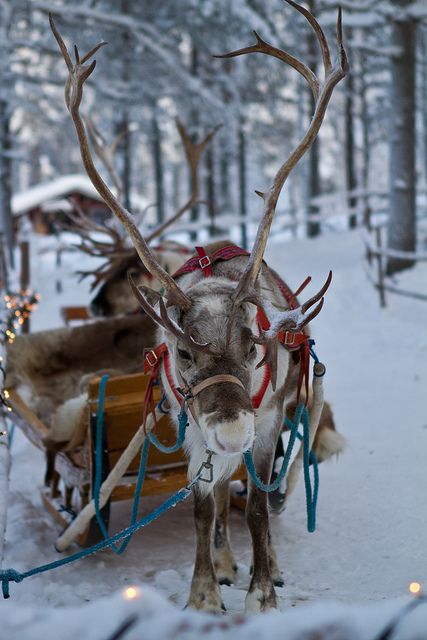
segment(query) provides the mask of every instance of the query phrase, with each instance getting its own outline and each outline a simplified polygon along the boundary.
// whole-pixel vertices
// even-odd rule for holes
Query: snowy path
[[[266,259],[295,289],[308,273],[315,278],[307,296],[322,283],[330,267],[335,275],[322,312],[312,328],[319,357],[327,364],[326,396],[332,404],[338,428],[348,440],[348,451],[338,460],[320,466],[320,492],[316,534],[306,533],[304,498],[301,481],[286,512],[273,520],[273,535],[287,586],[278,590],[282,610],[309,601],[330,600],[348,603],[384,600],[405,595],[410,580],[427,581],[427,558],[425,553],[427,465],[427,413],[425,409],[425,391],[427,383],[427,353],[426,304],[394,296],[385,311],[379,309],[377,296],[364,276],[361,263],[362,245],[357,234],[347,233],[287,244],[271,244]],[[177,507],[134,538],[125,555],[117,558],[109,552],[11,587],[13,602],[59,606],[91,601],[130,583],[147,583],[182,608],[186,601],[192,568],[194,540],[191,503]],[[58,529],[42,507],[36,488],[43,480],[43,456],[17,432],[14,442],[7,535],[4,565],[22,570],[58,557],[52,546]],[[242,611],[250,561],[249,539],[241,513],[232,514],[232,543],[239,565],[239,580],[235,587],[223,587],[224,601],[230,612]],[[414,287],[425,291],[426,269],[421,266],[402,277]],[[130,505],[125,503],[113,507],[113,530],[128,522]],[[45,319],[52,323],[52,306],[65,303],[58,299],[42,306],[32,327],[41,327]],[[42,261],[39,266],[39,287],[46,301],[51,295],[44,289],[54,284],[41,269],[47,268]],[[7,612],[8,602],[0,602],[0,618]],[[143,506],[145,510],[160,501],[153,498]],[[72,295],[77,296],[74,282]]]

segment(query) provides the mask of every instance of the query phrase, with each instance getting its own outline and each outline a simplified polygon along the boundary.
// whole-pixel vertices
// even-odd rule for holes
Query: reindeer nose
[[[216,447],[217,453],[230,454],[238,453],[242,453],[248,449],[252,445],[253,438],[249,434],[243,445],[239,443],[235,442],[231,442],[226,438],[221,442],[221,435],[218,435],[215,431],[214,436],[214,440]]]
[[[208,428],[206,440],[209,448],[219,454],[226,455],[241,454],[253,445],[255,426],[254,415],[246,411],[241,411],[236,419],[217,423]]]

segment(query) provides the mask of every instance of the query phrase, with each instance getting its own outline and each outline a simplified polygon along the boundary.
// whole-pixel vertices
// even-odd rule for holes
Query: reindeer
[[[91,313],[95,316],[111,317],[120,314],[128,314],[134,312],[135,300],[128,283],[128,274],[140,285],[148,285],[157,290],[160,286],[141,261],[135,249],[126,242],[122,234],[115,227],[98,225],[89,220],[80,207],[77,201],[72,201],[76,213],[68,215],[73,225],[72,230],[78,230],[83,240],[77,247],[80,251],[92,256],[106,259],[97,269],[90,271],[78,271],[79,278],[93,277],[91,291],[101,285],[90,304]],[[176,118],[175,122],[183,148],[190,175],[191,191],[185,203],[170,217],[151,231],[146,240],[150,244],[194,206],[208,203],[199,199],[200,183],[199,173],[201,160],[203,153],[222,125],[215,126],[200,142],[194,141],[180,119]],[[114,156],[120,141],[126,132],[119,133],[109,145],[90,117],[85,117],[84,121],[94,151],[106,169],[115,188],[118,200],[122,203],[124,190],[122,181],[114,167]],[[174,241],[164,241],[152,249],[162,268],[173,274],[185,261],[189,256],[188,248]],[[107,241],[99,240],[99,233],[108,237]],[[93,236],[94,231],[98,237]]]
[[[163,269],[137,228],[130,214],[112,194],[97,171],[91,156],[83,121],[79,113],[84,84],[95,68],[95,61],[86,64],[103,43],[98,45],[81,59],[76,47],[74,63],[50,16],[51,26],[69,71],[65,92],[66,103],[75,127],[85,168],[94,185],[110,209],[125,226],[143,264],[162,284],[163,294],[130,283],[144,311],[159,325],[158,345],[163,344],[163,359],[158,350],[153,350],[153,356],[160,360],[159,372],[175,419],[181,407],[179,388],[184,394],[190,410],[185,442],[190,477],[194,479],[209,450],[211,459],[212,482],[198,483],[194,491],[194,513],[197,541],[195,565],[188,604],[198,609],[216,612],[223,610],[219,581],[233,581],[235,568],[227,531],[227,495],[229,478],[241,461],[243,452],[251,450],[258,474],[265,484],[269,481],[276,442],[287,406],[297,394],[299,368],[289,350],[291,344],[304,337],[304,328],[321,310],[325,293],[331,281],[331,272],[319,292],[297,309],[289,309],[273,273],[262,260],[280,192],[291,171],[313,142],[318,133],[335,86],[346,75],[348,64],[342,38],[341,9],[337,20],[338,62],[332,66],[328,43],[320,26],[312,14],[292,0],[286,1],[305,17],[315,32],[322,52],[325,75],[323,84],[302,61],[267,43],[256,33],[256,44],[218,57],[229,58],[255,52],[278,58],[298,71],[309,84],[316,102],[313,118],[303,138],[279,169],[270,188],[264,193],[258,192],[264,203],[263,214],[251,253],[237,252],[231,259],[212,261],[210,248],[206,247],[206,257],[200,265],[214,262],[207,278],[201,268],[174,278]],[[250,480],[246,516],[253,544],[253,572],[245,603],[246,611],[264,611],[278,607],[274,584],[282,582],[271,540],[266,494]],[[255,410],[251,399],[268,372],[270,382],[259,405]],[[211,536],[215,519],[214,487],[216,495],[215,545],[212,553]]]

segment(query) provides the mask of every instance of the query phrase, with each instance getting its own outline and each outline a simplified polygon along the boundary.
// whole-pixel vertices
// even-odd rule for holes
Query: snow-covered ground
[[[209,637],[314,638],[309,632],[331,621],[330,633],[318,638],[371,639],[406,602],[410,581],[427,582],[426,532],[427,524],[427,413],[426,409],[427,359],[426,305],[422,302],[390,295],[386,310],[379,309],[378,296],[364,276],[361,239],[355,231],[284,244],[273,237],[265,258],[294,289],[310,274],[314,282],[303,296],[308,296],[322,284],[330,267],[335,275],[323,310],[312,326],[318,357],[327,364],[326,397],[332,404],[338,429],[349,441],[345,455],[320,467],[320,489],[316,533],[306,532],[305,501],[302,481],[284,514],[273,519],[272,532],[286,584],[278,590],[281,612],[242,620],[234,616],[243,610],[245,591],[249,582],[250,544],[242,513],[233,512],[231,520],[232,543],[240,567],[237,585],[221,588],[229,615],[219,619],[182,610],[189,590],[194,550],[191,501],[177,507],[135,536],[123,557],[106,552],[61,569],[11,585],[11,600],[0,602],[1,637],[12,639],[87,638],[106,639],[131,612],[141,612],[141,622],[128,631],[125,638],[194,638],[211,633]],[[42,506],[36,487],[43,482],[43,455],[16,432],[12,449],[12,466],[4,566],[22,571],[58,557],[52,545],[59,531]],[[42,303],[32,319],[32,330],[60,325],[59,307],[68,303],[83,304],[88,300],[88,286],[77,285],[71,274],[72,254],[65,254],[61,275],[64,293],[56,294],[53,255],[44,253],[33,260],[33,286],[42,293]],[[394,639],[427,639],[427,603],[406,617]],[[420,265],[399,277],[400,284],[427,294],[427,266]],[[130,504],[122,503],[113,507],[112,531],[123,527],[129,520]],[[121,591],[128,584],[140,584],[142,596],[131,602],[124,601]],[[151,498],[142,505],[144,513],[159,503],[162,498]]]

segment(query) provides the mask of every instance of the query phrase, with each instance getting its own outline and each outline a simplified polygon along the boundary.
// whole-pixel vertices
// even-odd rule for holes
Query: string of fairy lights
[[[30,290],[21,289],[18,293],[6,292],[3,297],[6,312],[4,317],[0,319],[0,347],[3,347],[14,342],[20,327],[22,326],[36,308],[40,299],[40,295]],[[13,411],[8,401],[9,397],[9,393],[5,386],[6,372],[2,355],[0,355],[0,372],[1,376],[0,385],[0,408],[8,412]]]

